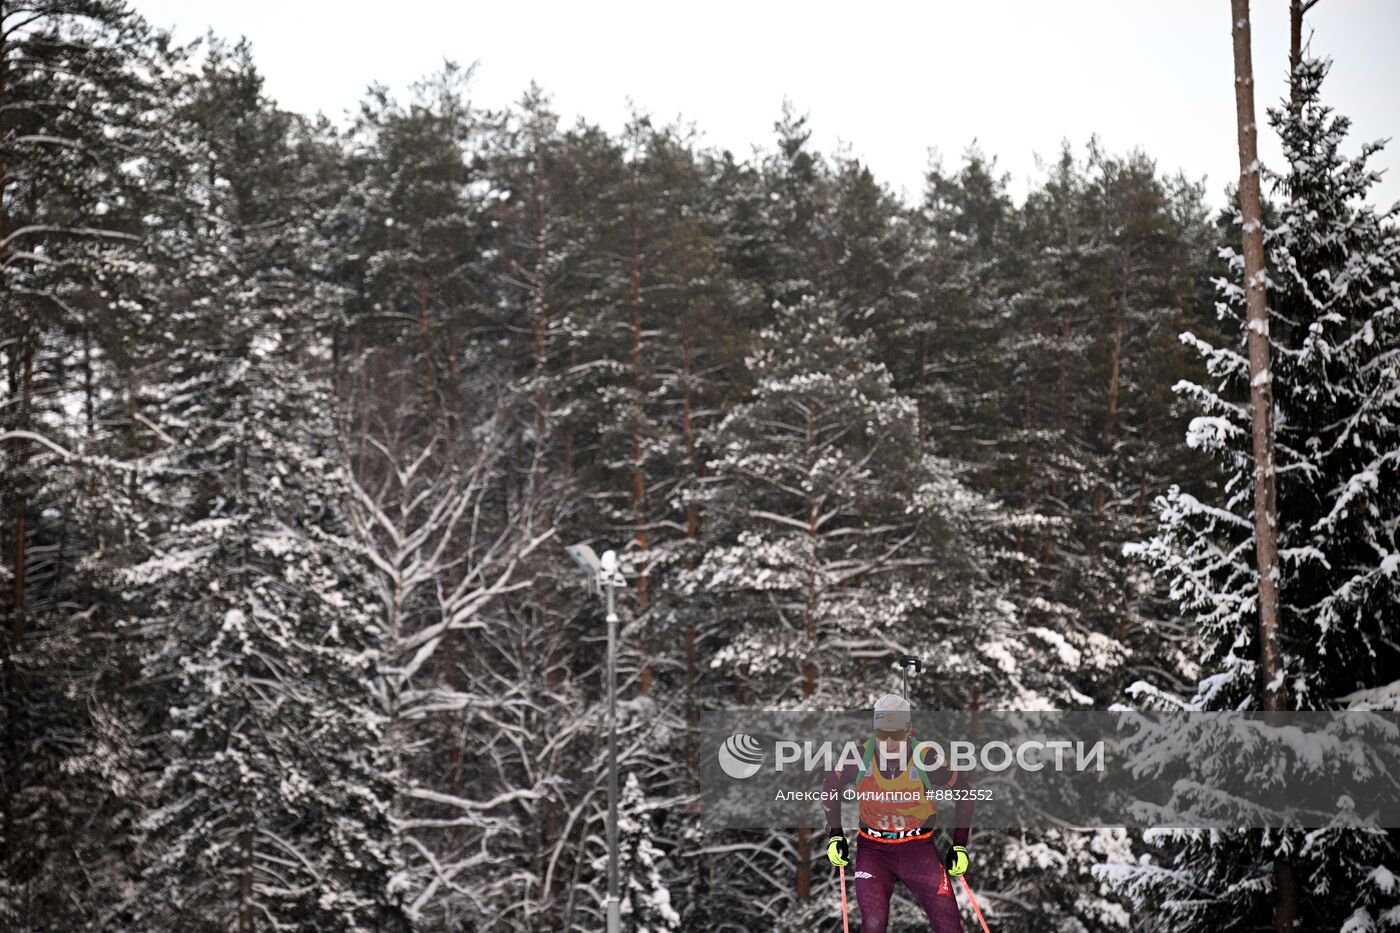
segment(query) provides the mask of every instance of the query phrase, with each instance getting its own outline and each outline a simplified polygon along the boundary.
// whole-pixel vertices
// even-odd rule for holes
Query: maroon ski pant
[[[862,835],[856,847],[855,874],[856,898],[860,913],[862,933],[885,933],[888,923],[890,900],[897,882],[902,882],[927,915],[932,933],[964,933],[951,878],[947,874],[937,848],[932,839],[924,838],[898,842],[875,840]]]

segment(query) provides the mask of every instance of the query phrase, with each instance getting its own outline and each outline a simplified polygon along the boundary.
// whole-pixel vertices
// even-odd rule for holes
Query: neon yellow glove
[[[969,866],[969,860],[967,850],[964,846],[956,845],[949,849],[945,862],[946,870],[950,876],[960,876],[966,872]]]
[[[832,865],[838,867],[844,867],[849,866],[849,844],[845,837],[840,835],[830,837],[826,850],[828,858]]]

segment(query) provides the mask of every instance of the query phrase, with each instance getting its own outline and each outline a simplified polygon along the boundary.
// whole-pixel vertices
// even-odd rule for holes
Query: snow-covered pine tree
[[[153,487],[155,539],[151,557],[125,574],[132,596],[143,606],[149,646],[144,669],[162,716],[150,724],[161,741],[162,764],[151,782],[144,828],[142,885],[131,908],[141,925],[201,929],[395,929],[403,919],[389,884],[396,866],[389,825],[384,720],[371,692],[380,638],[363,583],[363,569],[347,537],[348,486],[331,437],[333,404],[326,376],[305,350],[333,296],[319,288],[298,249],[314,225],[293,194],[309,185],[294,147],[295,121],[265,100],[246,45],[231,51],[213,43],[171,130],[188,146],[188,250],[159,293],[170,327],[183,337],[156,392],[160,403],[152,419],[174,440],[161,464],[164,481]]]
[[[695,750],[683,725],[713,695],[702,664],[713,628],[709,599],[686,591],[684,576],[701,557],[704,516],[693,491],[704,482],[705,430],[724,408],[721,400],[739,394],[746,329],[736,325],[744,307],[724,257],[723,198],[713,187],[714,162],[697,150],[693,131],[638,115],[628,125],[614,154],[597,145],[574,147],[584,183],[596,186],[595,208],[589,223],[588,258],[580,270],[591,285],[568,318],[569,357],[575,374],[567,430],[577,456],[571,458],[579,488],[592,490],[592,510],[578,514],[579,532],[627,546],[643,576],[626,596],[632,612],[623,636],[624,698],[633,688],[640,696],[624,705],[624,730],[650,739],[631,743],[630,770],[637,775],[654,817],[654,842],[666,855],[662,882],[677,892],[676,905],[690,917],[705,916],[708,908],[679,894],[699,874],[674,836],[686,824],[674,802],[691,786]]]
[[[777,321],[763,333],[749,363],[757,382],[747,402],[735,407],[714,429],[713,489],[705,502],[715,533],[693,578],[695,587],[726,592],[734,625],[729,643],[713,661],[746,683],[750,701],[838,707],[864,693],[845,678],[857,668],[849,650],[857,645],[882,653],[892,645],[890,629],[920,602],[894,571],[909,567],[911,534],[896,499],[900,490],[913,495],[917,457],[911,406],[892,391],[884,368],[868,360],[866,343],[845,333],[831,304],[809,298],[796,306],[776,308]]]
[[[824,247],[828,240],[825,222],[829,209],[829,170],[823,156],[810,143],[812,131],[806,115],[799,115],[792,103],[785,100],[780,119],[773,124],[777,135],[776,150],[767,154],[759,165],[760,171],[753,179],[757,184],[756,236],[744,246],[749,255],[741,262],[758,275],[756,283],[765,298],[760,307],[767,309],[774,301],[793,306],[807,297],[825,293],[821,287],[823,274],[833,271],[835,257]]]
[[[1379,214],[1365,202],[1377,175],[1366,163],[1379,144],[1366,145],[1355,158],[1340,152],[1350,123],[1320,102],[1326,64],[1308,60],[1298,70],[1297,107],[1270,111],[1289,170],[1275,179],[1281,204],[1266,233],[1277,448],[1281,614],[1285,687],[1292,709],[1338,709],[1376,700],[1395,679],[1398,653],[1394,642],[1400,545],[1400,382],[1395,361],[1400,338],[1400,253],[1392,213]],[[1194,710],[1260,709],[1266,687],[1260,680],[1247,398],[1248,369],[1242,339],[1220,347],[1184,334],[1204,359],[1209,380],[1178,387],[1200,412],[1192,421],[1187,442],[1216,456],[1223,474],[1222,499],[1206,502],[1175,487],[1157,502],[1159,533],[1131,550],[1156,566],[1199,631],[1204,673],[1193,698],[1175,702],[1149,684],[1138,685],[1141,695]],[[1400,855],[1388,834],[1339,831],[1234,834],[1176,830],[1148,834],[1158,848],[1155,864],[1120,871],[1142,910],[1151,910],[1184,932],[1268,923],[1273,914],[1268,873],[1276,852],[1288,852],[1301,880],[1300,917],[1309,924],[1353,931],[1382,930],[1400,916]],[[1233,246],[1225,246],[1236,281],[1221,281],[1220,313],[1242,328],[1241,258]]]
[[[122,3],[100,0],[49,0],[45,3],[0,5],[0,372],[0,510],[0,874],[0,927],[17,930],[99,928],[111,924],[132,876],[133,793],[141,756],[132,691],[133,658],[120,627],[121,597],[112,573],[142,548],[131,496],[133,470],[122,465],[140,456],[128,446],[130,420],[109,410],[122,382],[121,337],[149,323],[140,304],[129,300],[145,271],[137,253],[142,223],[143,156],[154,157],[157,135],[150,133],[158,77],[166,63],[147,27]]]
[[[614,187],[621,164],[616,143],[600,130],[585,124],[564,133],[547,95],[533,84],[520,101],[500,118],[482,158],[489,239],[481,258],[492,301],[486,317],[499,352],[511,356],[521,386],[533,399],[536,420],[525,442],[550,435],[550,452],[571,473],[578,448],[591,446],[587,418],[576,413],[572,404],[581,388],[590,386],[592,374],[575,352],[576,344],[587,337],[589,322],[583,310],[595,287],[609,288],[621,275],[617,256],[598,250],[600,228],[617,222],[613,210],[597,215],[596,194]]]
[[[885,367],[872,361],[870,339],[850,336],[831,302],[809,298],[795,307],[777,307],[775,324],[763,331],[749,363],[757,382],[747,400],[733,408],[713,431],[712,483],[703,504],[711,522],[702,563],[690,577],[695,590],[721,596],[715,607],[726,640],[710,663],[735,682],[739,702],[777,708],[860,708],[897,683],[893,657],[910,651],[931,658],[947,676],[918,699],[931,708],[965,708],[975,684],[996,682],[996,701],[1041,706],[1063,700],[1044,675],[1055,666],[1045,655],[1072,649],[1052,632],[1024,633],[1014,604],[998,596],[996,557],[982,542],[1004,535],[1009,519],[996,506],[967,487],[949,462],[927,453],[917,436],[914,402],[895,393]],[[754,847],[773,863],[755,874],[767,879],[797,873],[799,902],[810,894],[809,851],[800,836],[795,854],[778,836]],[[766,890],[754,879],[746,901],[762,912],[792,896],[790,889]],[[797,910],[783,922],[801,923],[805,914]]]
[[[712,187],[711,169],[689,131],[637,118],[624,192],[635,204],[635,214],[622,229],[634,237],[637,277],[629,286],[628,310],[637,317],[615,331],[628,337],[622,357],[619,386],[585,407],[606,426],[599,443],[615,457],[641,451],[640,473],[628,473],[632,503],[637,503],[637,479],[642,480],[642,509],[621,510],[619,518],[646,532],[646,554],[638,554],[650,568],[650,642],[658,646],[656,653],[662,660],[679,648],[685,652],[685,689],[693,690],[699,677],[696,652],[708,611],[682,592],[681,572],[697,561],[702,519],[698,506],[688,496],[704,474],[703,431],[717,416],[716,394],[737,392],[729,383],[732,370],[742,366],[734,345],[744,337],[737,322],[734,278],[723,258],[722,222]]]
[[[866,345],[845,333],[831,304],[808,298],[792,308],[776,308],[777,322],[762,334],[749,364],[757,382],[748,400],[733,409],[714,429],[715,458],[708,466],[717,481],[703,504],[712,524],[703,560],[692,576],[695,590],[723,593],[724,643],[710,663],[736,680],[739,702],[804,708],[835,708],[865,699],[862,685],[849,680],[859,665],[848,648],[858,645],[884,655],[898,633],[890,631],[916,608],[920,597],[893,572],[909,563],[912,535],[894,503],[900,489],[911,493],[908,466],[917,456],[912,406],[894,394],[884,369],[866,359]],[[794,891],[780,882],[775,889],[758,890],[759,879],[797,878],[797,900],[809,898],[813,850],[804,830],[795,853],[774,836],[761,848],[771,863],[753,874],[745,900],[761,912],[767,903],[789,903]]]
[[[465,314],[476,295],[481,233],[470,165],[481,120],[465,98],[472,71],[447,63],[440,72],[415,84],[408,104],[393,99],[384,87],[372,87],[349,139],[353,180],[338,211],[352,231],[354,259],[345,265],[355,273],[357,299],[350,307],[355,339],[352,353],[382,350],[387,343],[415,356],[424,416],[456,413],[461,377],[461,331],[468,321]]]
[[[1077,384],[1069,391],[1079,402],[1073,415],[1075,443],[1057,448],[1071,458],[1082,452],[1086,472],[1066,478],[1073,509],[1064,517],[1072,531],[1050,551],[1056,556],[1051,599],[1067,597],[1079,607],[1075,623],[1120,643],[1122,668],[1109,677],[1086,678],[1082,688],[1100,703],[1117,702],[1132,669],[1155,670],[1172,666],[1181,656],[1172,650],[1172,627],[1158,624],[1164,610],[1158,593],[1121,553],[1122,542],[1142,537],[1151,529],[1150,497],[1165,487],[1182,445],[1172,421],[1173,399],[1168,387],[1189,363],[1177,339],[1193,300],[1193,270],[1206,246],[1200,234],[1200,187],[1161,175],[1152,159],[1139,151],[1115,158],[1090,145],[1081,220],[1086,241],[1078,285],[1087,301],[1078,315],[1063,319],[1088,336],[1073,372]],[[1037,457],[1024,447],[1021,459],[1032,464]],[[1025,379],[1019,390],[1033,392],[1034,379]],[[1034,372],[1034,361],[1027,358],[1026,369]],[[1033,483],[1034,466],[1024,475]]]
[[[827,215],[831,270],[823,278],[828,293],[851,309],[851,316],[873,331],[874,339],[885,347],[877,352],[882,360],[888,352],[898,357],[902,365],[895,383],[903,387],[917,380],[918,344],[911,353],[908,317],[922,310],[914,287],[918,256],[915,226],[897,195],[877,180],[868,165],[846,156],[836,158],[828,191],[831,202]]]
[[[923,198],[916,215],[923,249],[924,321],[910,333],[921,342],[917,392],[927,432],[936,432],[944,452],[979,468],[988,467],[985,446],[976,442],[988,425],[1002,420],[989,406],[1012,401],[991,388],[1002,380],[1006,363],[994,355],[997,333],[1008,316],[1008,304],[1016,294],[1016,257],[1012,248],[1017,220],[1007,188],[1007,177],[977,147],[969,147],[958,170],[949,173],[936,160],[927,170]]]

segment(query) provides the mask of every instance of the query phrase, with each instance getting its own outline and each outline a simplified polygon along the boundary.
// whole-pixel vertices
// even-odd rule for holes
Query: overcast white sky
[[[1080,147],[1095,132],[1112,152],[1141,146],[1164,168],[1206,177],[1212,202],[1223,203],[1223,186],[1238,175],[1228,0],[925,0],[901,4],[708,0],[685,2],[584,2],[381,0],[132,0],[146,18],[188,40],[207,31],[252,40],[271,95],[287,108],[344,117],[373,80],[400,90],[445,59],[479,64],[473,100],[486,107],[504,107],[534,79],[552,93],[558,111],[617,129],[627,118],[629,99],[658,118],[683,117],[699,126],[708,142],[742,154],[768,142],[785,96],[810,115],[817,143],[827,152],[842,142],[892,187],[917,196],[931,149],[951,165],[974,138],[1013,177],[1012,190],[1019,198],[1036,169],[1036,153],[1053,158],[1064,138]],[[1325,99],[1354,120],[1353,143],[1400,135],[1400,0],[1322,0],[1308,16],[1313,51],[1336,59]],[[1254,50],[1259,116],[1285,94],[1288,43],[1287,0],[1254,0]],[[1400,199],[1400,139],[1374,164],[1388,170],[1375,200],[1384,207]],[[1273,134],[1260,132],[1265,164],[1279,162]]]

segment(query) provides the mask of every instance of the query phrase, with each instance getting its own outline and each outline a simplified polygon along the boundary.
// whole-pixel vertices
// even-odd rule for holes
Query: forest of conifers
[[[640,573],[619,604],[625,930],[827,930],[839,915],[818,832],[712,833],[693,820],[698,711],[734,707],[858,710],[898,684],[900,654],[927,658],[915,702],[928,709],[1260,708],[1241,229],[1235,209],[1215,210],[1203,183],[1163,170],[1148,153],[1064,145],[1020,200],[977,146],[928,169],[924,190],[901,199],[854,158],[816,151],[804,116],[788,107],[750,154],[714,150],[692,128],[636,115],[620,133],[561,120],[538,88],[498,113],[471,104],[471,69],[445,65],[400,98],[374,87],[346,124],[284,111],[266,95],[251,48],[212,40],[181,48],[113,0],[4,0],[0,53],[0,930],[599,930],[605,884],[604,625],[563,546],[615,547]],[[1283,681],[1290,709],[1395,709],[1400,705],[1400,340],[1400,242],[1392,213],[1369,206],[1369,152],[1327,106],[1326,63],[1306,61],[1294,72],[1294,101],[1261,101],[1286,157],[1264,181],[1276,423]],[[1274,862],[1285,857],[1300,881],[1302,930],[1400,929],[1400,838],[1387,832],[1064,831],[973,831],[971,874],[995,931],[1272,930]],[[921,929],[910,904],[901,903],[892,928]]]

